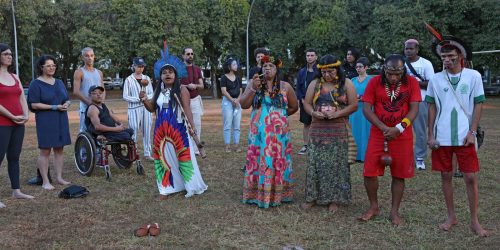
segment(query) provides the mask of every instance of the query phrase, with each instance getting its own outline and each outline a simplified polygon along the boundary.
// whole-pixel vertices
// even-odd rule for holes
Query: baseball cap
[[[144,66],[146,65],[144,59],[140,57],[135,57],[133,60],[133,64],[137,66]]]
[[[105,90],[102,86],[96,85],[92,86],[89,88],[89,89],[88,93],[91,94],[94,90],[99,89],[104,92]]]

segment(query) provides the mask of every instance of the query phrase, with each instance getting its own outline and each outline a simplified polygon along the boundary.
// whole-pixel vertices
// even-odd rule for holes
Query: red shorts
[[[474,145],[467,146],[442,146],[437,149],[432,151],[432,170],[436,171],[447,172],[452,172],[452,157],[455,152],[458,162],[459,170],[465,173],[474,173],[479,171],[479,164],[476,150]]]
[[[412,178],[414,175],[414,165],[413,136],[410,138],[396,139],[388,143],[388,151],[392,158],[392,163],[390,166],[391,176],[399,178]],[[369,140],[365,157],[363,176],[367,177],[384,176],[385,166],[381,163],[380,159],[384,152],[384,140],[383,136],[371,135]]]

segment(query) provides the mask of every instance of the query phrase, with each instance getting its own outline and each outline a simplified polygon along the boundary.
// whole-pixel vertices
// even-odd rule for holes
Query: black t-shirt
[[[226,76],[227,75],[223,75],[221,78],[220,86],[222,87],[226,87],[226,91],[229,93],[232,98],[238,98],[242,87],[241,80],[237,75],[234,81],[229,80]]]

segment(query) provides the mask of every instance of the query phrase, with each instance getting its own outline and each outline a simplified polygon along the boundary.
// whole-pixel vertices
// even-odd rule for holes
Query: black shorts
[[[300,112],[300,116],[299,121],[305,125],[310,125],[312,121],[312,117],[305,111],[302,101],[299,101]]]

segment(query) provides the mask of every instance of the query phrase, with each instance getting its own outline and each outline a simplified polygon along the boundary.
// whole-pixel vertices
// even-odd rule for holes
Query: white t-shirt
[[[462,146],[469,130],[475,104],[484,102],[485,98],[482,80],[480,73],[472,69],[464,68],[461,73],[455,74],[450,74],[445,71],[440,72],[434,75],[429,82],[427,90],[427,95],[424,101],[435,104],[437,109],[434,127],[434,134],[437,141],[443,146]],[[460,99],[467,113],[461,108],[460,104],[452,91],[454,91]]]
[[[416,61],[411,63],[416,72],[417,73],[426,80],[430,80],[433,76],[434,75],[434,71],[432,63],[428,60],[422,57],[418,57],[420,58]],[[407,70],[407,74],[414,77],[421,83],[421,79],[414,75],[412,73],[406,64],[405,65],[405,66]],[[426,95],[426,90],[422,89],[421,88],[421,93],[422,99],[424,99]]]

